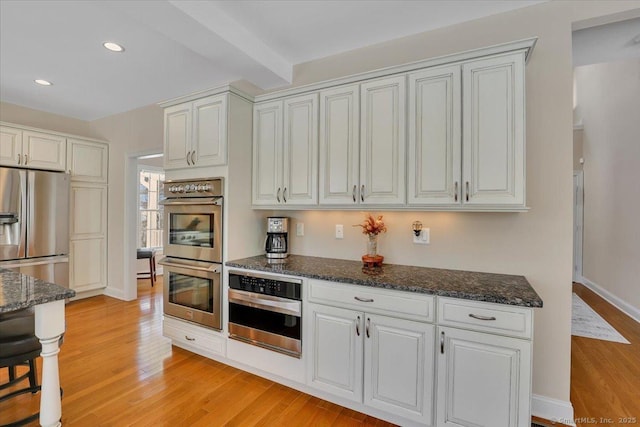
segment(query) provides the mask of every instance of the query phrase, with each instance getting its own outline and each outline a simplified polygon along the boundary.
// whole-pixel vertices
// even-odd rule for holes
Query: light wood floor
[[[388,426],[392,424],[341,407],[172,346],[161,334],[161,296],[162,282],[161,277],[153,290],[146,279],[138,282],[139,297],[137,301],[125,302],[103,296],[69,303],[66,308],[67,325],[65,339],[59,357],[61,386],[64,390],[62,409],[64,426],[273,426]],[[0,404],[0,425],[38,411],[39,397],[25,395]],[[0,374],[0,383],[7,381],[5,368]]]
[[[578,427],[590,427],[594,425],[621,426],[640,425],[640,324],[624,314],[593,292],[581,284],[574,284],[573,291],[625,337],[632,344],[623,344],[594,339],[572,336],[571,377],[571,400]]]

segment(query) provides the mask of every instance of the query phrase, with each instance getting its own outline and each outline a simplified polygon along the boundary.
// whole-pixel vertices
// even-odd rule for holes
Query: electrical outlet
[[[416,244],[426,245],[430,244],[430,229],[428,228],[423,228],[418,236],[413,235],[413,243]]]
[[[296,236],[304,236],[304,223],[297,223],[296,226]]]
[[[344,229],[342,224],[336,224],[335,229],[335,238],[338,239],[343,239],[344,237]]]

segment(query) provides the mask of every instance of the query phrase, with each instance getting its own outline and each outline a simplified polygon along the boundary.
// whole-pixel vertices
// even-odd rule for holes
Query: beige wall
[[[68,117],[57,115],[4,102],[0,102],[0,121],[9,122],[26,126],[38,128],[92,138],[100,138],[91,127],[90,123],[85,121]]]
[[[572,95],[571,31],[573,22],[639,7],[639,2],[572,2],[554,1],[380,44],[296,66],[294,72],[294,86],[306,84],[388,66],[535,36],[540,37],[527,66],[527,202],[531,209],[529,213],[384,213],[390,231],[380,239],[379,250],[388,262],[438,267],[508,273],[525,275],[544,301],[544,308],[536,310],[533,385],[533,393],[569,402],[570,368],[570,330],[572,261]],[[292,237],[292,253],[352,259],[357,260],[364,253],[365,241],[357,229],[349,226],[363,220],[359,212],[279,212],[294,218],[293,231],[297,220],[305,223],[305,237]],[[432,244],[425,247],[411,244],[411,223],[414,219],[431,228]],[[333,238],[335,224],[345,224],[345,236],[343,240]]]
[[[142,154],[163,152],[163,109],[156,105],[152,105],[101,119],[91,122],[91,126],[100,137],[109,141],[109,180],[108,203],[108,294],[116,297],[129,299],[134,298],[136,294],[128,294],[126,284],[130,283],[135,274],[136,266],[135,260],[125,259],[126,247],[131,243],[132,233],[135,241],[137,208],[135,204],[128,205],[125,200],[127,197],[135,199],[136,190],[132,184],[136,181],[137,170],[132,166],[132,158]]]
[[[640,312],[640,225],[638,220],[640,209],[640,199],[638,195],[640,148],[640,59],[598,64],[576,68],[578,101],[584,126],[584,187],[585,191],[583,276],[633,307]]]

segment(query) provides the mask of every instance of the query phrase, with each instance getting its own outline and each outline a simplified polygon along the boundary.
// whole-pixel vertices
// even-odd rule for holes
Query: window
[[[163,197],[163,192],[164,172],[157,170],[152,170],[148,167],[141,167],[139,171],[139,235],[138,248],[151,248],[163,246],[163,206],[159,203]]]

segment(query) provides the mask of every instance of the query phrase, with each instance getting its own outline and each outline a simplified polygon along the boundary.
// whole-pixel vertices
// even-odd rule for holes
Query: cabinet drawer
[[[375,313],[385,314],[397,317],[430,322],[434,322],[434,297],[429,295],[395,290],[388,290],[359,285],[352,285],[333,282],[314,280],[309,280],[309,295],[307,299],[311,302],[355,309]]]
[[[193,351],[204,356],[217,355],[224,355],[225,351],[225,339],[219,333],[174,319],[166,317],[163,320],[163,335],[172,340],[174,345]]]
[[[445,298],[438,298],[438,324],[457,327],[467,329],[525,338],[532,338],[532,309],[504,305]]]

